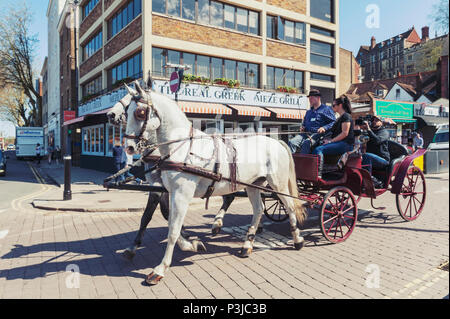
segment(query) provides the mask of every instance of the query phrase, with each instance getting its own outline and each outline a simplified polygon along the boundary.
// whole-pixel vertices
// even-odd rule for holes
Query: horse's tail
[[[294,209],[296,216],[296,218],[301,226],[305,220],[307,216],[307,211],[304,205],[299,200],[294,198],[299,198],[299,194],[297,186],[297,182],[295,169],[295,165],[291,151],[287,144],[283,141],[279,141],[286,150],[288,154],[289,158],[289,174],[288,187],[290,195],[294,197],[293,202],[294,200]]]

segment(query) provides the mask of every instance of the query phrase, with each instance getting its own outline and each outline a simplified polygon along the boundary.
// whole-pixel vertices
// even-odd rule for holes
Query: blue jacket
[[[115,164],[119,164],[123,162],[122,160],[123,154],[124,152],[122,147],[120,146],[114,146],[112,152]]]
[[[317,110],[311,109],[307,111],[304,121],[305,131],[307,132],[316,133],[319,128],[322,127],[327,131],[331,128],[336,120],[335,112],[328,106],[322,104]]]

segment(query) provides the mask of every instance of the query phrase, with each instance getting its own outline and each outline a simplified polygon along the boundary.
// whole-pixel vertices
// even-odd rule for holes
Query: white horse
[[[140,141],[152,139],[161,145],[159,149],[161,156],[169,156],[171,162],[191,164],[212,171],[217,163],[228,163],[227,147],[223,141],[214,138],[192,128],[192,125],[176,103],[171,99],[153,91],[147,92],[142,89],[138,81],[135,81],[136,91],[126,86],[128,94],[113,107],[108,116],[111,122],[119,122],[126,117],[127,126],[126,131],[128,149],[140,152],[143,150]],[[239,182],[256,185],[260,185],[266,180],[273,190],[287,195],[278,195],[288,212],[294,246],[298,250],[302,248],[304,241],[297,226],[297,221],[302,223],[306,216],[306,210],[299,200],[293,159],[287,144],[265,136],[251,136],[232,140],[236,156],[236,177]],[[171,264],[174,246],[180,239],[180,231],[190,203],[192,199],[204,197],[212,181],[208,178],[174,170],[162,170],[161,175],[162,183],[169,193],[169,219],[168,242],[163,260],[146,279],[147,284],[155,285],[164,277]],[[253,218],[240,254],[241,257],[248,257],[252,251],[257,228],[263,212],[263,206],[259,189],[238,184],[235,190],[229,181],[220,180],[215,183],[212,196],[221,196],[245,189],[253,209]],[[230,165],[220,165],[218,171],[224,177],[230,177]],[[180,246],[183,250],[196,251],[196,247],[184,244]]]

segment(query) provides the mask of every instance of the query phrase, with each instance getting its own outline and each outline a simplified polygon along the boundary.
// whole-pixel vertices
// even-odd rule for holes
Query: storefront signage
[[[266,107],[275,107],[299,109],[307,109],[308,105],[307,97],[304,95],[243,89],[239,88],[230,88],[222,86],[212,86],[188,83],[182,83],[178,92],[178,99],[181,101],[188,101],[210,103],[231,104]],[[82,116],[93,113],[112,107],[128,93],[124,87],[117,90],[99,97],[84,104],[79,106],[78,116]],[[154,90],[175,99],[175,94],[171,92],[169,81],[154,80]]]
[[[394,119],[402,119],[409,120],[413,119],[413,104],[393,101],[375,100],[376,111],[376,115],[383,117]]]
[[[76,112],[74,111],[64,111],[64,122],[75,119],[76,117]]]
[[[414,116],[427,116],[444,117],[448,117],[449,115],[449,107],[443,106],[429,105],[422,103],[424,104],[415,104],[414,107]]]

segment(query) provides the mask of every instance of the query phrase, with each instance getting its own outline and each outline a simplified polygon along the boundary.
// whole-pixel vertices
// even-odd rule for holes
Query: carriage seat
[[[408,152],[407,148],[399,143],[392,141],[388,141],[388,149],[391,159],[390,163],[388,167],[388,174],[390,175],[395,168],[397,164],[403,160],[408,154]]]

